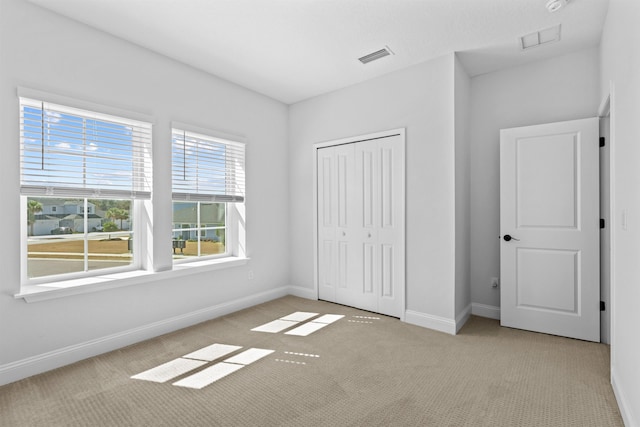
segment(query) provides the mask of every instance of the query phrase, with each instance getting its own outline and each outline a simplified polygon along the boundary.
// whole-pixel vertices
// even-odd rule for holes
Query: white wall
[[[611,195],[612,213],[611,223],[613,259],[612,265],[613,279],[611,284],[612,296],[612,327],[611,370],[613,386],[625,423],[628,427],[640,425],[640,342],[638,330],[640,323],[640,243],[640,134],[640,32],[640,3],[636,0],[611,0],[601,43],[601,97],[608,96],[610,85],[614,85],[611,100],[611,141],[610,154],[612,158],[612,191]],[[626,228],[622,217],[626,215]]]
[[[3,238],[17,243],[0,245],[0,268],[3,274],[0,289],[0,380],[31,373],[45,365],[38,365],[44,359],[61,356],[58,361],[67,361],[84,346],[90,347],[84,356],[148,336],[144,329],[148,325],[156,325],[148,333],[158,333],[177,326],[169,320],[178,319],[182,324],[200,320],[221,312],[211,309],[217,307],[237,308],[238,304],[224,305],[239,299],[249,304],[286,294],[288,282],[288,203],[287,106],[280,103],[37,7],[23,0],[2,0],[0,22],[0,137],[3,145],[0,167],[3,176],[0,197],[4,204],[17,208],[0,210]],[[251,260],[244,266],[192,275],[176,280],[161,280],[98,292],[33,303],[12,297],[20,290],[19,253],[19,143],[17,86],[52,92],[86,101],[138,112],[154,117],[154,200],[153,225],[155,232],[156,266],[171,264],[171,222],[170,175],[162,171],[171,171],[170,122],[175,121],[243,136],[247,139],[247,250]],[[248,280],[248,269],[254,272],[254,280]]]
[[[425,326],[450,328],[454,326],[455,310],[455,214],[454,91],[454,54],[440,58],[360,84],[295,104],[290,107],[290,150],[289,167],[290,171],[291,283],[308,290],[313,290],[313,214],[312,210],[313,160],[312,147],[314,143],[402,127],[406,127],[406,269],[408,321],[419,322]]]
[[[470,268],[470,174],[470,145],[469,122],[470,98],[470,79],[456,55],[455,64],[454,98],[455,102],[455,209],[456,217],[455,260],[456,269],[455,288],[455,314],[458,326],[461,327],[471,311]]]
[[[471,173],[471,294],[474,314],[499,318],[500,290],[491,286],[491,277],[499,277],[499,129],[598,116],[599,92],[598,48],[594,48],[538,62],[478,76],[471,79]]]

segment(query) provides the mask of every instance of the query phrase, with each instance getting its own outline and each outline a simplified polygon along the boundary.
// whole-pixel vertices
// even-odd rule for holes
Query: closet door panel
[[[348,288],[349,284],[348,272],[350,259],[349,258],[349,246],[348,242],[344,241],[340,241],[338,245],[338,288],[344,289]]]
[[[330,300],[335,301],[334,293],[335,283],[334,284],[335,273],[333,269],[333,260],[334,244],[333,240],[324,240],[320,243],[322,244],[321,257],[320,282],[323,290],[330,293],[326,295],[321,299],[333,298]]]
[[[340,149],[337,155],[337,198],[338,228],[348,228],[349,224],[352,219],[349,211],[350,209],[350,203],[349,196],[352,177],[352,167],[353,159],[351,154],[351,150]]]
[[[379,149],[380,159],[380,166],[379,170],[381,186],[380,197],[380,205],[381,217],[380,228],[393,228],[394,222],[394,191],[398,190],[394,186],[395,177],[394,174],[398,172],[394,164],[394,158],[393,147],[385,146],[384,145]]]
[[[356,227],[357,218],[355,201],[355,149],[354,144],[345,144],[333,148],[336,158],[336,206],[337,224],[335,237],[338,247],[337,261],[338,277],[336,292],[336,302],[357,307],[357,293],[362,281],[362,255],[359,249],[359,238]]]
[[[364,272],[362,293],[371,295],[375,297],[375,282],[377,270],[377,259],[376,254],[377,252],[375,244],[365,243],[363,245],[363,274]]]
[[[375,207],[377,203],[375,179],[374,174],[376,170],[375,154],[375,150],[367,150],[361,147],[357,150],[359,155],[358,159],[360,163],[357,168],[358,174],[362,183],[361,190],[361,200],[357,200],[362,206],[362,210],[361,227],[372,230],[375,228],[375,217],[376,211]]]
[[[333,221],[334,217],[332,210],[333,205],[332,200],[333,196],[332,179],[333,160],[331,154],[323,152],[322,156],[319,160],[320,165],[318,169],[321,173],[319,183],[320,189],[319,193],[320,197],[320,201],[321,223],[323,227],[328,228],[334,227]]]
[[[334,173],[335,153],[331,148],[318,150],[317,157],[317,181],[318,189],[317,193],[318,225],[318,298],[336,303],[336,272],[335,268],[336,260],[336,247],[335,200],[335,184]]]
[[[394,297],[394,278],[393,274],[394,268],[394,249],[393,245],[387,245],[383,244],[381,247],[381,252],[382,254],[380,267],[381,271],[381,297],[392,298]]]
[[[379,218],[379,171],[379,160],[375,141],[355,143],[356,170],[355,179],[356,196],[354,202],[357,218],[356,230],[361,250],[362,278],[358,278],[359,286],[356,293],[357,307],[372,311],[378,311],[379,267],[379,250],[376,240]]]
[[[377,242],[381,253],[379,266],[380,284],[378,298],[378,312],[392,316],[401,317],[403,306],[401,287],[405,286],[404,247],[404,161],[405,155],[403,142],[400,136],[396,136],[378,140],[378,150],[380,161],[379,173],[380,185],[380,201],[379,205],[380,219],[378,226]]]

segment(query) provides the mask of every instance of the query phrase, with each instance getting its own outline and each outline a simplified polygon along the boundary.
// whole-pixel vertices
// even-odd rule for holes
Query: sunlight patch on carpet
[[[309,322],[289,331],[285,333],[286,335],[303,336],[307,336],[329,325],[330,324],[324,323]]]
[[[190,353],[183,358],[176,359],[131,377],[135,379],[163,383],[186,374],[242,348],[239,346],[216,343]],[[276,350],[256,348],[250,348],[223,361],[207,367],[189,376],[177,381],[172,384],[176,386],[197,389],[203,388],[238,370],[263,358],[275,352]]]
[[[251,329],[251,331],[273,333],[278,333],[292,327],[301,322],[305,321],[314,317],[320,313],[304,312],[295,312],[288,315],[267,323]]]
[[[133,376],[130,378],[135,379],[163,383],[204,365],[208,362],[205,361],[179,358],[163,364]]]
[[[225,360],[224,362],[244,365],[248,365],[274,352],[274,350],[266,349],[252,348],[237,355]]]
[[[244,367],[246,365],[243,365],[221,362],[207,368],[199,372],[174,383],[172,384],[175,386],[197,389],[201,389],[231,374]]]
[[[280,320],[286,320],[295,321],[299,322],[307,320],[318,315],[320,313],[304,312],[296,312],[291,314],[284,317],[280,318]]]
[[[184,358],[200,360],[206,361],[210,362],[227,355],[233,352],[242,348],[241,346],[221,344],[214,344],[195,351],[184,356]]]
[[[277,333],[289,328],[293,327],[299,323],[298,321],[293,321],[278,319],[252,329],[250,331],[273,333]]]
[[[314,323],[319,323],[330,324],[335,322],[345,317],[344,315],[330,314],[326,314],[312,321]]]
[[[295,312],[286,316],[251,329],[251,331],[273,333],[277,333],[281,332],[318,315],[320,313],[302,312]],[[332,314],[325,314],[286,332],[285,335],[303,336],[307,336],[314,332],[318,331],[324,327],[345,317],[344,315]]]

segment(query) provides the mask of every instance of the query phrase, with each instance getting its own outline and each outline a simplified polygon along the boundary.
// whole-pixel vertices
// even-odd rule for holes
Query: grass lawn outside
[[[206,241],[201,241],[201,255],[205,256],[208,255],[212,255],[221,254],[225,253],[225,248],[224,244],[220,242]],[[180,249],[175,249],[175,255],[193,256],[197,256],[197,241],[186,241],[186,245],[181,254]]]
[[[61,239],[47,243],[29,244],[28,247],[29,258],[81,259],[84,255],[84,240],[71,240]],[[132,254],[128,247],[128,240],[113,239],[111,240],[103,239],[101,240],[89,240],[88,245],[89,259],[97,260],[102,259],[113,259],[115,255],[120,258],[131,258]],[[204,241],[201,244],[201,255],[209,255],[222,254],[226,251],[224,244],[220,242]],[[175,255],[192,256],[197,256],[197,242],[186,241],[186,245],[181,254],[180,249],[175,249]]]

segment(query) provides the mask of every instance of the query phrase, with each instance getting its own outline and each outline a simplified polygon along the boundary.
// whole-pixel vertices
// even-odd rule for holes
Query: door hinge
[[[605,137],[600,137],[599,140],[599,145],[600,147],[604,147],[605,145]]]
[[[605,303],[604,301],[600,301],[600,311],[605,311]]]
[[[600,228],[603,229],[605,228],[605,219],[602,219],[601,217],[600,222]]]

